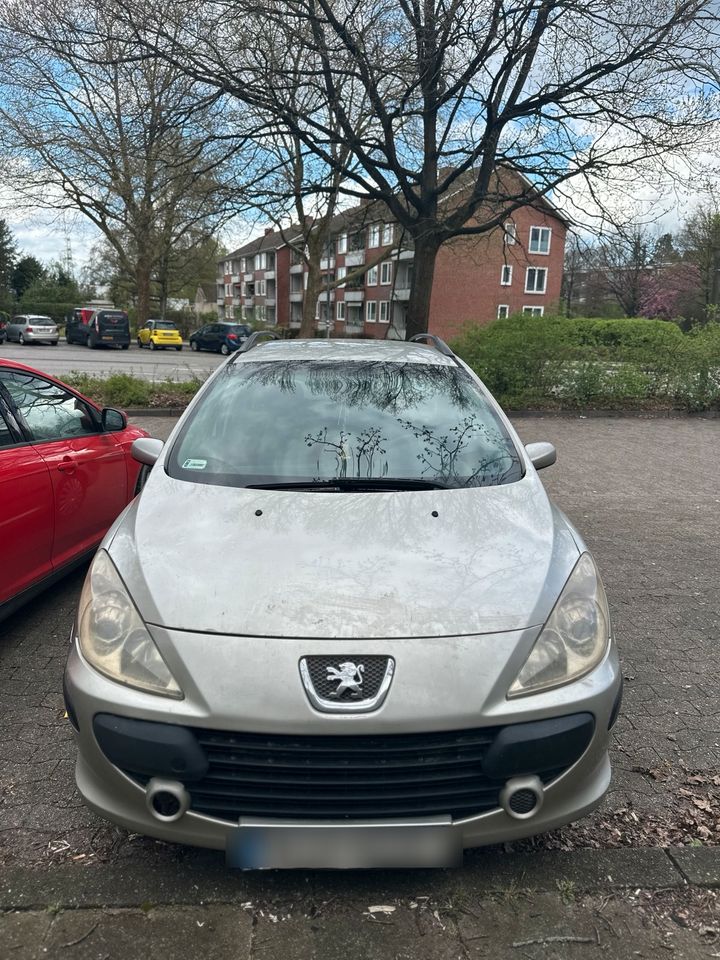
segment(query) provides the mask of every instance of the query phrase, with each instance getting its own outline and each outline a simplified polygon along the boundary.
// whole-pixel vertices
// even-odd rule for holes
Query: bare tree
[[[132,58],[132,43],[116,34],[101,7],[64,8],[60,17],[52,8],[8,5],[0,29],[0,57],[4,67],[0,83],[0,136],[8,162],[4,173],[27,205],[78,210],[98,228],[115,252],[123,273],[134,279],[138,320],[141,324],[149,316],[152,276],[159,273],[188,236],[201,239],[212,236],[236,206],[232,167],[227,164],[237,144],[210,138],[223,124],[219,92],[200,89],[197,83],[167,61]]]
[[[139,48],[275,119],[325,166],[338,171],[340,192],[382,202],[414,242],[415,268],[406,326],[408,336],[426,330],[436,255],[441,245],[453,237],[483,234],[498,229],[513,210],[546,196],[587,195],[599,210],[613,177],[653,176],[670,171],[669,155],[685,156],[706,141],[718,116],[717,79],[718,22],[714,0],[615,0],[517,0],[509,5],[500,0],[261,0],[177,0],[170,19],[163,21],[150,0],[112,0],[112,10],[125,29],[134,29]],[[292,34],[306,55],[294,60],[272,53],[277,32]],[[349,77],[371,108],[370,122],[357,126],[353,100],[343,93]],[[312,92],[319,105],[309,113],[295,95],[298,88]]]
[[[705,319],[716,319],[720,302],[720,207],[716,198],[712,196],[706,204],[697,208],[691,216],[684,222],[680,237],[680,244],[686,261],[694,265],[698,271],[701,300]]]

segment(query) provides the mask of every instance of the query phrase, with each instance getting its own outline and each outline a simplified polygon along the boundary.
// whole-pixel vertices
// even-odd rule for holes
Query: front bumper
[[[510,676],[538,630],[494,636],[392,641],[363,641],[363,654],[382,652],[395,657],[402,682],[392,689],[384,705],[371,715],[320,715],[309,705],[296,672],[299,657],[323,645],[326,652],[334,641],[263,640],[263,657],[258,657],[256,638],[212,637],[167,632],[153,626],[152,634],[187,696],[180,702],[140,693],[107,680],[87,665],[74,643],[68,662],[65,681],[69,712],[78,728],[77,786],[88,805],[102,815],[132,830],[170,841],[228,850],[236,846],[240,820],[189,809],[177,820],[165,823],[150,812],[144,784],[154,771],[124,772],[109,760],[99,743],[93,726],[99,714],[208,731],[233,731],[250,736],[343,737],[398,735],[407,737],[502,727],[590,713],[595,723],[587,748],[560,773],[545,782],[541,806],[528,819],[517,819],[499,805],[474,815],[464,812],[445,818],[459,848],[513,840],[561,826],[586,814],[599,804],[610,783],[609,728],[620,692],[621,678],[614,645],[597,669],[577,682],[551,692],[510,701],[505,698]],[[364,830],[379,818],[314,818],[314,828],[332,830],[341,826]],[[208,643],[217,645],[217,663],[223,663],[222,680],[209,668]],[[282,818],[263,818],[270,823],[310,822],[284,814]],[[496,659],[509,665],[493,674],[489,661]],[[404,817],[398,823],[410,825],[423,817]],[[165,777],[173,772],[159,765],[155,775]],[[515,647],[521,653],[506,656]],[[499,769],[501,778],[511,771]],[[455,655],[447,656],[450,644]]]

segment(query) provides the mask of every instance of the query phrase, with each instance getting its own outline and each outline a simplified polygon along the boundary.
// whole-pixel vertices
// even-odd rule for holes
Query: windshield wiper
[[[392,491],[415,490],[420,491],[427,490],[450,489],[447,485],[434,481],[411,478],[371,478],[337,477],[339,478],[295,481],[286,482],[282,481],[246,485],[246,489],[277,490],[324,490],[330,492],[357,491]]]

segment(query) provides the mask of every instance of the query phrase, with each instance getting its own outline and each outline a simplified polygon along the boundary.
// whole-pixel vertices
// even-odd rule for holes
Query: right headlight
[[[544,691],[577,680],[597,666],[605,655],[610,637],[610,620],[606,596],[601,579],[590,554],[584,553],[579,559],[518,676],[508,691],[508,697],[516,697]]]
[[[183,694],[168,668],[128,593],[122,580],[106,551],[100,549],[97,553],[88,572],[80,599],[77,634],[80,650],[91,666],[114,681],[148,692],[181,699]]]

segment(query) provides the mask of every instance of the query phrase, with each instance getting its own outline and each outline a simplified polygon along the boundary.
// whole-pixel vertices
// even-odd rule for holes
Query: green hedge
[[[678,325],[670,321],[639,319],[597,319],[515,316],[468,329],[452,343],[454,350],[472,366],[503,405],[510,407],[659,406],[698,411],[720,406],[720,324],[713,324],[684,333]]]
[[[199,378],[183,381],[147,381],[128,374],[115,374],[105,378],[92,377],[83,373],[74,372],[62,377],[63,381],[74,387],[101,406],[110,406],[122,408],[144,407],[185,408],[204,381]]]

